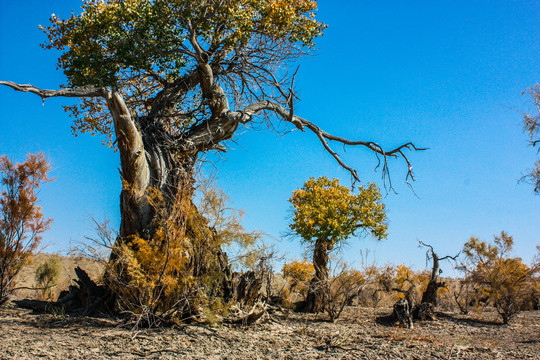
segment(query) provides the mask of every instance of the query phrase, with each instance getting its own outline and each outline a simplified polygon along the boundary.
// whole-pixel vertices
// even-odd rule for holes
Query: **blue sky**
[[[379,264],[389,262],[421,268],[425,266],[424,252],[416,246],[417,240],[431,243],[441,255],[456,253],[472,234],[487,241],[503,229],[515,237],[515,255],[530,261],[540,240],[540,197],[534,196],[530,187],[516,182],[536,158],[536,151],[528,146],[521,128],[519,111],[529,111],[530,103],[521,91],[540,81],[539,5],[537,1],[324,1],[320,0],[318,18],[330,26],[317,43],[316,55],[301,59],[297,85],[301,100],[296,106],[297,114],[316,123],[329,132],[354,139],[373,140],[388,148],[410,140],[430,151],[409,154],[418,180],[413,186],[418,198],[403,183],[406,169],[401,161],[390,161],[391,172],[397,195],[390,193],[383,201],[388,205],[389,239],[378,243],[370,239],[351,239],[341,254],[346,261],[360,265],[360,250],[368,248]],[[40,194],[45,214],[55,219],[52,229],[44,236],[49,251],[68,250],[71,241],[79,241],[92,232],[90,217],[110,217],[114,225],[119,223],[119,155],[99,144],[101,139],[85,135],[74,137],[71,133],[71,120],[60,106],[72,100],[50,99],[43,104],[37,96],[15,92],[0,86],[0,152],[22,162],[26,153],[43,151],[52,162],[56,181],[44,186]],[[288,229],[291,208],[286,199],[311,176],[339,177],[347,185],[350,178],[324,151],[314,135],[297,131],[284,135],[264,129],[239,131],[224,158],[209,154],[207,167],[217,169],[219,185],[227,192],[235,207],[246,210],[245,227],[261,229],[277,238]],[[39,45],[46,38],[37,25],[46,25],[51,12],[64,18],[81,4],[79,0],[43,1],[28,0],[24,2],[0,2],[0,79],[32,84],[45,88],[57,88],[64,81],[63,74],[55,69],[58,53],[42,50]],[[380,172],[373,172],[377,159],[366,150],[349,148],[343,158],[358,170],[363,183],[374,181],[382,186]],[[302,246],[293,241],[279,240],[276,247],[290,259],[303,256]]]

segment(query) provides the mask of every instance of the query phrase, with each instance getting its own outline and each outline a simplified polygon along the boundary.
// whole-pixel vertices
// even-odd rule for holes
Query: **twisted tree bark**
[[[325,299],[327,293],[328,281],[328,271],[329,251],[333,248],[327,239],[318,239],[315,243],[313,258],[313,265],[315,270],[315,274],[309,285],[308,292],[306,299],[305,312],[318,313],[324,311]]]

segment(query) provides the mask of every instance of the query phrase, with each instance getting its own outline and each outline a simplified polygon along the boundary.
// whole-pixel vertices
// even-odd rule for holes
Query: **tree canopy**
[[[231,138],[240,125],[256,121],[268,122],[271,127],[274,119],[287,122],[302,130],[308,129],[315,134],[327,152],[350,173],[354,182],[360,180],[356,170],[344,162],[329,144],[335,142],[351,146],[363,146],[381,156],[383,177],[388,175],[387,157],[402,157],[408,165],[406,180],[414,180],[412,167],[403,150],[419,150],[410,141],[392,149],[384,149],[373,141],[351,140],[330,134],[311,122],[296,115],[294,82],[297,72],[290,67],[298,57],[309,52],[326,26],[316,19],[316,0],[201,0],[196,2],[184,0],[84,1],[81,13],[62,19],[52,14],[50,26],[42,28],[49,38],[43,47],[62,51],[57,67],[66,74],[67,82],[61,90],[44,90],[31,85],[22,85],[7,81],[0,82],[19,91],[32,92],[44,98],[61,96],[81,98],[80,104],[64,107],[74,118],[73,131],[104,134],[109,145],[118,147],[121,154],[124,179],[142,189],[149,185],[145,174],[149,172],[157,178],[165,173],[159,164],[164,162],[159,153],[176,151],[192,157],[209,150],[226,150],[222,142]],[[134,168],[133,156],[126,158],[129,152],[142,154],[141,147],[149,154],[150,167],[143,160]]]
[[[311,243],[323,238],[333,245],[350,237],[358,232],[368,232],[379,240],[387,237],[387,226],[385,222],[386,217],[384,204],[380,202],[381,196],[378,187],[371,182],[368,187],[360,186],[356,195],[347,187],[340,185],[337,179],[330,180],[326,177],[321,177],[317,179],[311,177],[300,190],[295,191],[289,201],[294,205],[294,216],[290,228],[305,241]]]
[[[57,66],[66,74],[68,87],[111,87],[121,92],[133,116],[157,116],[166,121],[166,129],[174,134],[182,133],[195,123],[207,118],[209,111],[219,116],[206,101],[216,80],[224,83],[223,93],[240,107],[244,101],[269,97],[268,87],[277,81],[272,73],[284,75],[283,64],[304,53],[302,49],[312,47],[316,37],[321,35],[325,25],[315,20],[316,2],[305,0],[283,1],[238,0],[170,1],[132,0],[124,1],[113,0],[109,1],[86,1],[82,7],[83,12],[63,20],[52,14],[50,27],[42,27],[50,41],[42,46],[63,51]],[[112,119],[106,115],[106,103],[101,99],[92,99],[70,108],[75,118],[74,130],[85,132],[102,133],[110,137],[112,133]],[[199,81],[200,71],[205,71],[205,81]],[[149,99],[156,99],[152,107]]]

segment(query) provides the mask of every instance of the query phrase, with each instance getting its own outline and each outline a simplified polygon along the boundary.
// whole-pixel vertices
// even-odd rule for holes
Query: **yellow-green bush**
[[[39,297],[43,300],[50,300],[53,295],[53,288],[57,283],[59,279],[60,275],[61,267],[61,262],[59,256],[49,256],[35,270],[35,279],[36,283],[39,293]]]

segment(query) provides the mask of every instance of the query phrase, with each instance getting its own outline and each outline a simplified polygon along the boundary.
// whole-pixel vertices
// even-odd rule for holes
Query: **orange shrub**
[[[15,277],[41,241],[41,234],[48,229],[52,220],[44,218],[40,208],[37,204],[37,197],[36,192],[41,183],[51,181],[46,175],[50,168],[43,154],[28,154],[25,163],[15,165],[5,156],[0,156],[1,191],[0,196],[0,305],[6,302],[15,287]]]
[[[509,256],[514,242],[513,238],[503,231],[499,236],[494,236],[494,244],[490,244],[473,237],[463,246],[470,274],[470,281],[477,286],[480,293],[485,294],[493,303],[503,320],[505,324],[519,311],[528,300],[528,294],[530,294],[530,285],[534,280],[534,275],[540,271],[540,264],[536,263],[531,268],[524,264],[520,258],[513,258]]]

